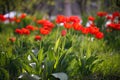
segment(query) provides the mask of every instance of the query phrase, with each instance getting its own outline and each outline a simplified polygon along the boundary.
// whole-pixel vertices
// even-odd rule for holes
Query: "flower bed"
[[[50,21],[46,19],[40,19],[36,17],[28,15],[24,13],[18,16],[16,16],[12,18],[7,18],[3,16],[5,15],[0,14],[0,39],[1,37],[0,46],[0,79],[3,80],[31,80],[41,80],[39,79],[46,80],[56,80],[57,78],[61,80],[99,80],[97,79],[104,80],[113,80],[111,79],[118,80],[120,77],[120,66],[119,62],[120,58],[120,47],[119,49],[120,41],[120,37],[119,33],[120,27],[120,12],[115,12],[111,14],[113,15],[108,15],[108,13],[104,12],[98,12],[96,16],[95,17],[91,16],[87,18],[82,18],[82,19],[77,16],[73,16],[67,17],[62,15],[58,15],[54,21]],[[4,23],[7,19],[10,23]],[[87,25],[85,24],[83,23],[87,23]]]

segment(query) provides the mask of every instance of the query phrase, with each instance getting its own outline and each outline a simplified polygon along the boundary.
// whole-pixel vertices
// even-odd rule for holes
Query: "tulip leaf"
[[[62,72],[58,73],[53,73],[52,76],[61,80],[68,80],[68,77],[66,73]]]
[[[55,44],[54,51],[56,52],[60,43],[60,39],[59,37]]]

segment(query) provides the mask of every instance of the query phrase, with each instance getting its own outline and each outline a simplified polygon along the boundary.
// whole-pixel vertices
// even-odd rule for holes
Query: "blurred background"
[[[106,11],[110,13],[112,13],[114,11],[120,11],[120,0],[0,0],[0,12],[1,14],[5,14],[13,11],[18,12],[23,12],[29,14],[35,15],[39,16],[38,15],[49,18],[53,18],[57,15],[60,14],[68,16],[74,15],[81,16],[95,15],[97,13],[95,12],[102,11]]]
[[[114,11],[120,11],[120,0],[0,0],[0,13],[3,14],[10,13],[8,12],[14,11],[19,12],[23,12],[34,15],[39,15],[51,18],[59,14],[66,15],[66,16],[75,15],[81,16],[82,15],[94,15],[97,13],[95,12],[102,11],[106,11],[110,13]]]

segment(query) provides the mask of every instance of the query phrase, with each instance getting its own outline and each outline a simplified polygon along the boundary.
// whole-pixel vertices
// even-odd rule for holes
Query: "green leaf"
[[[56,52],[60,43],[60,37],[59,37],[56,42],[55,44],[54,51],[55,52]]]
[[[91,57],[91,49],[92,48],[88,47],[86,52],[86,56],[87,58]]]
[[[73,51],[73,47],[71,47],[67,50],[66,54],[68,54],[72,52]]]
[[[45,63],[46,68],[45,73],[45,74],[49,74],[48,75],[52,73],[54,69],[54,65],[55,61],[51,60],[53,61],[49,60],[46,60]]]
[[[24,63],[23,64],[23,68],[29,73],[35,73],[36,72],[35,69],[28,65]]]
[[[41,63],[43,61],[44,57],[43,52],[43,48],[41,48],[38,53],[38,56],[37,57],[39,62]]]
[[[47,54],[47,59],[51,61],[54,61],[55,59],[56,58],[54,53],[52,53],[54,52],[49,50],[46,54]]]
[[[37,63],[38,63],[37,57],[33,54],[35,53],[30,53],[31,57],[31,59]]]
[[[59,57],[57,55],[56,60],[54,66],[54,68],[56,68],[59,60]]]
[[[86,61],[87,66],[88,65],[92,65],[92,63],[98,59],[96,56],[90,56]]]
[[[66,73],[62,72],[58,73],[53,73],[52,76],[56,78],[59,78],[61,80],[68,80],[68,77]]]

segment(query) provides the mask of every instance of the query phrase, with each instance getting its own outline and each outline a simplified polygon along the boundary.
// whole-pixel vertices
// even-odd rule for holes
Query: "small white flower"
[[[91,39],[92,43],[94,39],[94,38],[93,36]]]
[[[44,64],[43,66],[42,64],[42,68],[45,68]]]
[[[36,67],[36,63],[34,62],[35,63],[30,63],[29,65],[34,68]]]
[[[6,53],[2,51],[1,53],[4,54]]]
[[[89,21],[86,23],[86,27],[89,27],[90,25],[91,23],[92,25],[92,21]]]
[[[23,76],[23,74],[18,77],[18,78],[22,78]]]
[[[55,48],[52,47],[51,49],[53,50]]]
[[[36,48],[31,50],[33,51],[32,52],[37,56],[38,53],[38,49]]]
[[[31,74],[31,78],[32,76],[35,80],[39,80],[42,79],[38,76],[34,74]]]
[[[58,25],[63,26],[64,26],[64,23],[61,23]]]
[[[30,62],[31,58],[31,57],[32,56],[28,55],[28,59]]]
[[[110,20],[106,22],[105,27],[107,27],[107,25],[111,24],[111,20]]]
[[[83,57],[86,58],[86,56]]]

